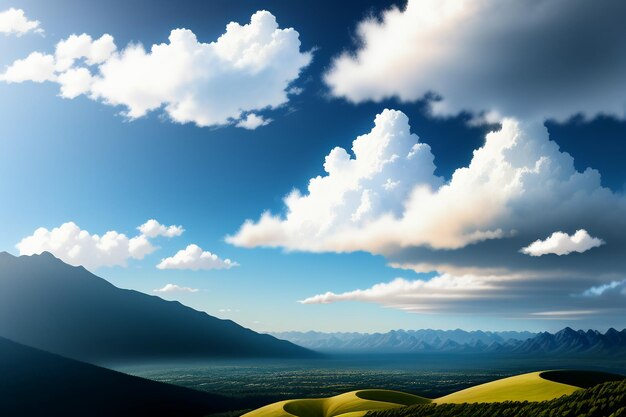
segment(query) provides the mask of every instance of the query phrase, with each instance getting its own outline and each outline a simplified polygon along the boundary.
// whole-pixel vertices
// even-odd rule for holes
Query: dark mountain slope
[[[6,253],[0,253],[0,335],[21,343],[75,359],[102,363],[118,361],[207,358],[212,357],[287,357],[310,356],[312,352],[288,342],[244,328],[229,320],[222,320],[179,304],[131,290],[122,290],[82,268],[69,266],[48,253],[32,256],[15,257]]]
[[[202,416],[212,413],[239,408],[241,405],[228,398],[131,376],[58,356],[0,338],[0,416],[87,416],[146,417],[171,416],[181,417]]]

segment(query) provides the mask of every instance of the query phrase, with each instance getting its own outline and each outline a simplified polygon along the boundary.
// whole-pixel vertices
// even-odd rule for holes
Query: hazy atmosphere
[[[555,0],[522,7],[518,2],[399,2],[343,3],[340,9],[288,2],[146,2],[94,4],[65,0],[57,2],[19,1],[9,5],[24,11],[23,26],[4,29],[0,50],[4,67],[0,76],[1,157],[1,248],[21,256],[48,251],[71,265],[82,265],[117,285],[174,300],[261,331],[309,330],[373,332],[401,328],[556,330],[566,325],[602,328],[624,325],[624,260],[626,221],[624,170],[620,155],[626,150],[623,90],[625,67],[623,5],[618,1],[576,2],[576,8]],[[496,7],[485,22],[483,11]],[[564,48],[558,40],[572,39]],[[323,16],[323,26],[312,17]]]
[[[0,5],[0,416],[180,417],[617,417],[626,415],[626,121],[626,2],[615,0],[373,0],[369,1],[153,0],[7,0]]]

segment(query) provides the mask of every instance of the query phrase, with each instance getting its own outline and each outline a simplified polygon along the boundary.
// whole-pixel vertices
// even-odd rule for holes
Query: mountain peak
[[[0,334],[18,342],[68,357],[88,361],[109,362],[155,358],[181,359],[219,357],[303,357],[314,355],[311,351],[281,340],[246,329],[231,321],[219,319],[176,302],[169,302],[158,297],[131,290],[120,289],[83,268],[68,265],[47,251],[37,255],[16,257],[8,254],[1,257],[10,261],[0,262]]]

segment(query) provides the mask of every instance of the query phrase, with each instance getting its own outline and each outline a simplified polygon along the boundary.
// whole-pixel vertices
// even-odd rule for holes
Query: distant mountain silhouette
[[[120,289],[83,268],[70,266],[46,252],[40,255],[15,257],[3,251],[0,255],[0,336],[70,358],[99,363],[122,361],[213,358],[218,357],[300,357],[314,355],[311,351],[288,342],[244,328],[229,320],[222,320],[192,309],[174,301],[167,301],[135,291]]]
[[[548,353],[561,354],[584,353],[613,354],[626,354],[626,329],[621,331],[611,328],[604,334],[595,330],[580,330],[576,331],[569,327],[566,328],[554,334],[546,332],[538,334],[536,337],[527,340],[511,349],[513,351],[519,353]]]
[[[65,358],[0,338],[0,416],[60,416],[71,417],[75,416],[132,417],[182,417],[203,416],[213,413],[241,408],[243,404],[237,402],[233,399],[127,375],[92,365]]]
[[[395,353],[432,352],[481,351],[493,345],[525,340],[537,334],[529,332],[489,332],[481,331],[445,330],[421,329],[423,330],[396,330],[385,333],[332,333],[310,332],[291,332],[271,333],[277,337],[311,349],[328,352]]]
[[[358,333],[283,332],[272,335],[311,349],[334,353],[500,353],[523,354],[609,354],[626,355],[626,330],[618,331],[612,328],[603,334],[597,330],[576,331],[568,327],[554,334],[544,332],[537,334],[526,332],[491,332],[454,330],[448,331],[427,329],[423,330],[400,330],[383,333],[366,334]]]

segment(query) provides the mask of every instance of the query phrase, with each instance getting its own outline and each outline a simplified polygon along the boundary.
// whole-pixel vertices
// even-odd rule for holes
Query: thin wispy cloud
[[[454,300],[474,298],[485,298],[493,295],[499,287],[499,283],[507,279],[506,277],[488,276],[477,276],[467,275],[458,277],[445,274],[428,279],[408,280],[401,278],[397,278],[390,282],[377,284],[367,289],[350,291],[338,294],[331,292],[315,295],[299,301],[302,304],[326,304],[349,301],[357,301],[375,303],[407,311],[433,311],[445,309],[445,305]]]
[[[622,280],[620,281],[613,281],[606,284],[591,287],[583,292],[581,296],[588,297],[600,297],[608,293],[616,292],[622,295],[626,295],[626,280]]]
[[[532,316],[545,319],[550,319],[557,320],[565,318],[569,319],[573,319],[590,315],[596,314],[599,312],[595,310],[563,310],[561,311],[548,311],[536,312],[529,314]]]

